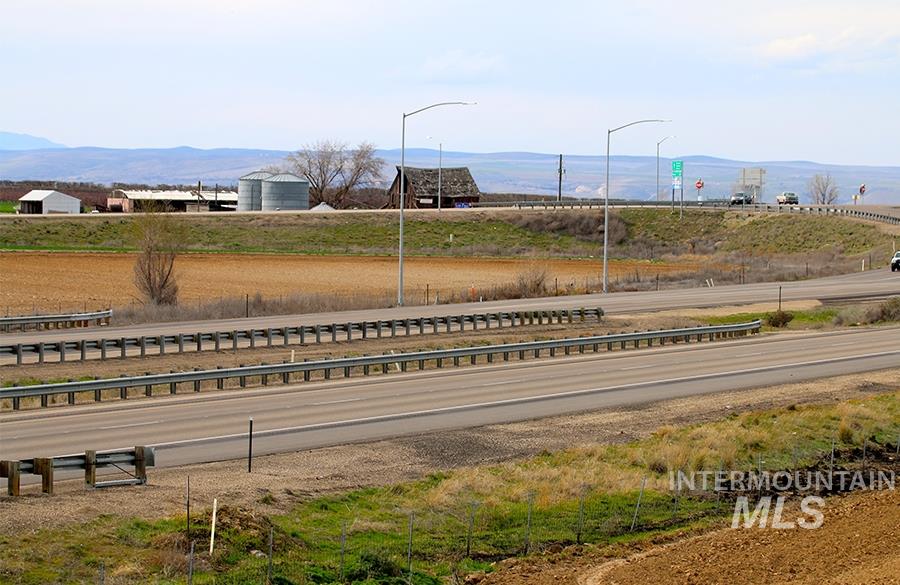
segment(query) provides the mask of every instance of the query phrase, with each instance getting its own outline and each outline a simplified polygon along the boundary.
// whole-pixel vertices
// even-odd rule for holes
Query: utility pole
[[[563,155],[561,154],[559,155],[558,178],[558,192],[557,201],[560,202],[562,201],[562,179],[564,171],[563,166]]]

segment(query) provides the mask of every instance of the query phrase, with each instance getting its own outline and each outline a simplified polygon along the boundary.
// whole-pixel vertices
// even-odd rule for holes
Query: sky
[[[151,0],[0,0],[0,130],[38,135],[71,146],[295,149],[319,139],[373,143],[382,148],[400,147],[402,114],[439,101],[475,101],[478,105],[435,108],[407,119],[407,145],[473,152],[522,151],[575,154],[604,154],[607,130],[642,118],[672,119],[671,123],[638,125],[612,134],[613,154],[655,154],[657,140],[675,134],[663,147],[664,156],[701,154],[748,161],[805,160],[838,164],[900,165],[900,3],[895,0],[755,0],[609,1],[329,0]]]

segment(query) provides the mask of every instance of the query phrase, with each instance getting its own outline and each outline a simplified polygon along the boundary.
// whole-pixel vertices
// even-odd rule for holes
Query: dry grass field
[[[179,257],[175,265],[179,278],[181,304],[194,304],[259,293],[266,297],[302,294],[346,295],[359,294],[390,296],[396,292],[397,258],[381,256],[312,256],[245,254],[190,254]],[[126,253],[0,252],[0,311],[12,314],[113,306],[123,307],[140,300],[132,281],[134,254]],[[549,277],[548,287],[552,292],[557,278],[561,292],[567,286],[584,287],[585,281],[594,286],[601,275],[600,259],[517,259],[507,258],[409,257],[406,262],[406,287],[409,295],[423,295],[427,285],[433,299],[435,292],[444,298],[482,289],[515,281],[520,274],[537,269],[546,269]],[[610,278],[632,276],[637,272],[644,278],[697,271],[704,264],[701,258],[692,257],[673,262],[611,261]]]

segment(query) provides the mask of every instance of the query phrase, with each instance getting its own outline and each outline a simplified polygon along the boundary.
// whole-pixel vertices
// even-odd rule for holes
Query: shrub
[[[778,328],[782,328],[788,325],[793,320],[794,316],[792,313],[780,310],[767,314],[765,321],[767,325]]]

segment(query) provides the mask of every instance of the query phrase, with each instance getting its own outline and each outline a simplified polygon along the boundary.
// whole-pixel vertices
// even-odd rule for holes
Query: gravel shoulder
[[[0,498],[0,533],[11,534],[69,525],[112,513],[126,517],[157,518],[183,513],[186,481],[189,474],[193,506],[209,507],[215,497],[222,504],[250,507],[266,514],[284,512],[298,502],[321,495],[418,479],[431,473],[458,468],[522,459],[546,451],[560,450],[579,445],[626,442],[645,437],[662,426],[694,424],[719,419],[732,413],[805,403],[819,403],[846,400],[868,392],[900,388],[900,368],[885,371],[711,395],[699,400],[692,398],[664,401],[635,408],[607,410],[471,429],[431,433],[364,444],[356,444],[255,458],[253,474],[247,474],[244,461],[231,461],[150,471],[150,485],[102,490],[86,490],[80,481],[57,482],[57,494],[50,498],[39,495],[37,486],[29,486],[21,499]]]

